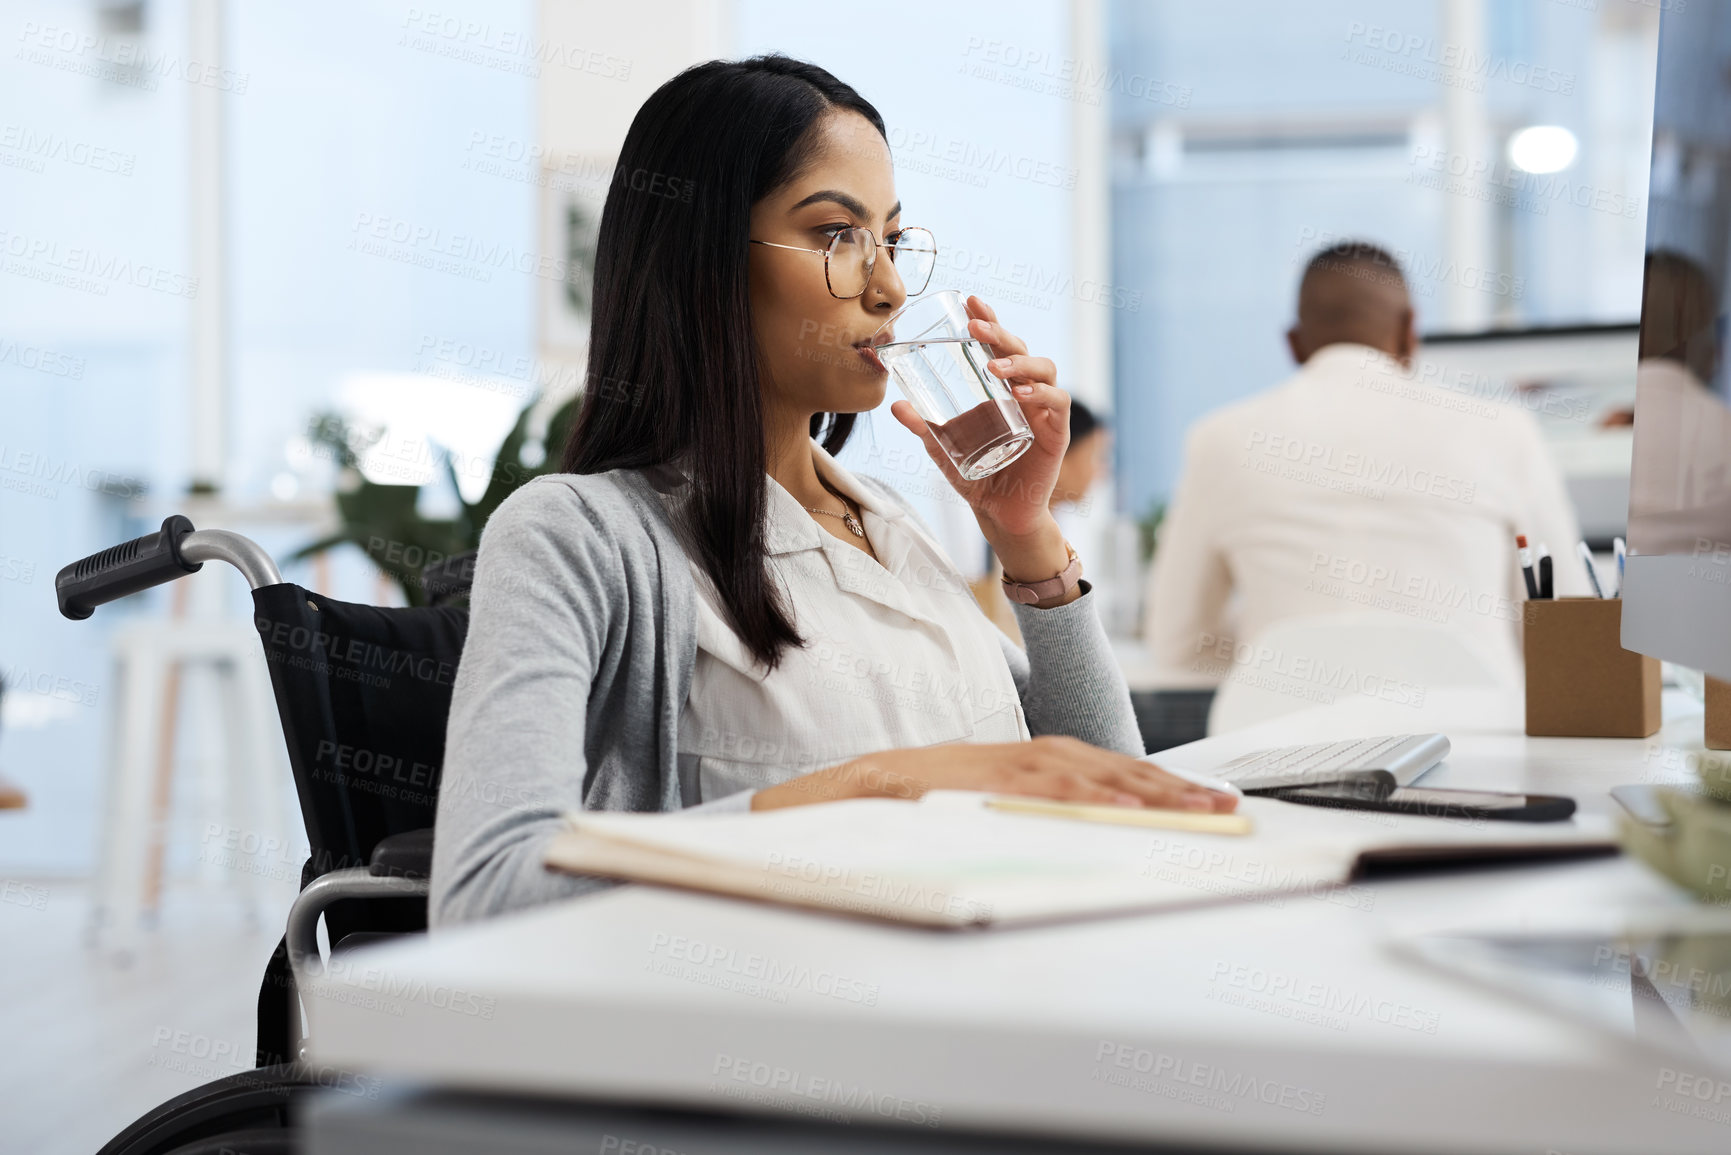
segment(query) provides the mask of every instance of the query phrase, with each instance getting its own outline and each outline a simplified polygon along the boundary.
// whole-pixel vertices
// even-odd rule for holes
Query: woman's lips
[[[892,339],[886,334],[877,334],[853,344],[862,359],[866,361],[876,369],[883,372],[886,368],[876,353],[875,347]]]

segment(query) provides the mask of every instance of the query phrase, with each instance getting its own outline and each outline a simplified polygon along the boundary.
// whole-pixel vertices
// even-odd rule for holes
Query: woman
[[[1066,444],[1068,404],[1050,361],[1032,356],[980,300],[970,300],[971,326],[1030,419],[1037,442],[1011,466],[984,481],[963,482],[905,400],[892,407],[971,505],[1009,580],[1033,584],[1039,600],[1018,610],[1026,654],[989,624],[927,529],[893,489],[835,464],[857,415],[881,404],[888,376],[866,344],[909,292],[898,269],[925,282],[935,258],[928,235],[903,230],[883,122],[873,106],[820,67],[777,56],[697,65],[664,84],[637,113],[625,141],[598,234],[588,388],[559,473],[533,480],[499,506],[481,536],[464,657],[455,680],[437,822],[429,920],[447,924],[576,894],[604,884],[544,869],[542,852],[569,809],[754,810],[855,797],[915,798],[932,788],[976,789],[1106,803],[1230,810],[1235,802],[1146,765],[1124,682],[1047,503]]]

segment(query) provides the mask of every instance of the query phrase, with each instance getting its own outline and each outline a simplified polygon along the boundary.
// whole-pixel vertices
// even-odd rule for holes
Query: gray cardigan
[[[592,475],[558,474],[539,476],[512,493],[490,517],[480,538],[465,647],[455,676],[435,830],[429,921],[434,928],[577,895],[611,883],[550,871],[541,864],[545,847],[575,808],[669,812],[684,808],[676,747],[679,719],[689,693],[696,654],[696,594],[681,536],[656,491],[678,480],[668,470],[618,470]],[[1026,651],[999,634],[1031,734],[1067,734],[1130,755],[1144,753],[1129,694],[1084,582],[1083,596],[1056,609],[1015,608]],[[873,477],[859,479],[925,527],[898,492]]]

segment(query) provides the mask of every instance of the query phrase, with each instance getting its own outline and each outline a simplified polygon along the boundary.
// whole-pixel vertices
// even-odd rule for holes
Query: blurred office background
[[[1632,396],[1659,4],[1642,0],[1041,0],[851,6],[816,0],[500,0],[419,6],[346,0],[263,6],[211,0],[23,0],[8,7],[0,82],[0,679],[0,770],[28,802],[0,815],[0,871],[24,912],[60,909],[69,928],[97,861],[114,715],[113,637],[129,620],[202,615],[246,621],[245,583],[225,567],[68,623],[54,611],[53,575],[65,563],[151,529],[205,490],[195,521],[252,535],[279,559],[338,528],[331,496],[345,475],[310,423],[335,412],[378,439],[360,469],[375,482],[419,485],[418,510],[445,517],[485,486],[499,440],[537,397],[534,428],[580,381],[585,336],[581,259],[625,128],[642,99],[676,70],[700,59],[776,50],[817,61],[860,89],[886,116],[907,221],[932,228],[943,252],[933,284],[979,292],[1114,428],[1114,475],[1068,516],[1114,633],[1132,637],[1140,609],[1142,533],[1174,483],[1185,428],[1207,410],[1274,384],[1292,371],[1283,340],[1302,263],[1319,247],[1350,236],[1385,244],[1407,265],[1429,349],[1486,397],[1526,404],[1543,417],[1592,535],[1616,532],[1627,479],[1627,430],[1599,430],[1596,416]],[[187,682],[166,764],[165,885],[225,917],[236,881],[208,832],[232,829],[209,688]],[[938,526],[965,569],[985,564],[972,520],[885,411],[859,430],[842,461],[897,483]],[[361,548],[349,544],[284,567],[284,577],[348,600],[400,604],[406,595]],[[258,771],[281,796],[280,838],[298,838],[284,761]],[[230,968],[239,999],[258,981],[251,962]],[[280,910],[258,916],[273,943]]]

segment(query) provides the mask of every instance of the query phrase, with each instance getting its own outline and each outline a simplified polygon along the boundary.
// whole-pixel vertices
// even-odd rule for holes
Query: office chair
[[[256,1068],[198,1087],[148,1112],[103,1147],[100,1155],[283,1155],[296,1149],[291,1124],[298,1099],[333,1082],[333,1073],[306,1066],[299,997],[321,962],[316,935],[322,914],[333,954],[381,937],[424,931],[436,801],[453,680],[467,630],[468,608],[453,603],[472,582],[474,553],[450,559],[422,573],[432,605],[386,608],[341,602],[281,580],[276,564],[254,541],[224,530],[196,530],[188,518],[173,514],[158,532],[115,546],[63,567],[55,581],[60,613],[74,621],[90,617],[96,606],[196,572],[209,560],[231,563],[247,578],[310,848],[283,937],[267,964],[258,1000]]]

